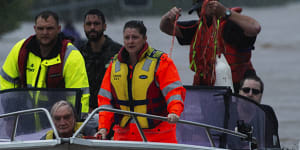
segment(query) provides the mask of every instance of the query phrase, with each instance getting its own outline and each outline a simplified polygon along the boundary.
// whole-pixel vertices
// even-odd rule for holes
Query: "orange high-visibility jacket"
[[[104,77],[98,97],[98,101],[99,107],[104,107],[120,109],[124,110],[158,115],[166,117],[168,113],[176,113],[179,117],[184,108],[185,90],[180,79],[178,72],[174,63],[166,54],[152,48],[146,43],[143,49],[139,52],[137,65],[132,66],[127,64],[125,59],[121,57],[127,52],[123,47],[108,68]],[[112,122],[116,122],[115,133],[114,140],[141,140],[140,136],[133,136],[133,138],[129,137],[125,131],[138,133],[135,127],[132,126],[131,118],[129,116],[115,115],[110,112],[99,112],[99,128],[106,128],[108,132]],[[156,132],[156,134],[150,133],[152,134],[144,133],[149,141],[164,142],[171,142],[176,143],[176,126],[166,122],[152,123],[156,122],[143,117],[138,117],[138,121],[144,130],[147,131]],[[173,140],[163,140],[167,138],[172,139]],[[160,110],[155,113],[156,108]],[[158,101],[156,104],[153,100]],[[161,111],[161,114],[156,113]],[[166,132],[167,129],[170,133]],[[154,130],[158,128],[160,130]]]

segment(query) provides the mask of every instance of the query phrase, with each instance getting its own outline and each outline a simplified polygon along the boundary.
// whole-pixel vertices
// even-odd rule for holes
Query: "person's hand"
[[[181,16],[181,14],[182,9],[181,8],[177,8],[176,6],[174,7],[170,10],[168,11],[165,17],[171,21],[173,22],[174,20],[175,22],[176,16],[177,15]]]
[[[100,134],[101,135],[101,139],[104,140],[106,139],[107,131],[105,128],[101,128],[97,133],[96,132],[94,136],[96,137]]]
[[[223,16],[225,15],[226,7],[222,5],[219,1],[209,1],[207,4],[206,10],[206,14],[210,16],[214,16],[218,17],[218,18]]]
[[[160,27],[161,31],[169,35],[171,35],[173,36],[174,29],[176,18],[177,20],[180,15],[181,17],[181,11],[182,9],[180,8],[174,7],[171,9],[163,15],[163,16],[160,23]],[[175,30],[175,35],[178,37],[182,37],[182,34],[178,27],[176,27]]]
[[[179,120],[179,116],[174,113],[170,113],[172,114],[168,114],[167,119],[169,123],[175,123]]]

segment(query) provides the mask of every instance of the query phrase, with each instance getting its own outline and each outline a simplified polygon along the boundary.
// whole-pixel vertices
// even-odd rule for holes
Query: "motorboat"
[[[244,97],[232,93],[229,87],[202,87],[184,86],[187,90],[186,95],[184,112],[182,114],[177,124],[176,132],[178,144],[151,142],[147,141],[137,121],[135,121],[142,137],[143,141],[121,141],[109,140],[89,139],[78,136],[90,123],[100,111],[109,111],[120,114],[131,115],[134,120],[139,116],[166,121],[166,117],[152,115],[114,109],[104,108],[97,108],[84,119],[80,112],[81,105],[80,100],[82,92],[80,89],[38,89],[34,88],[26,89],[12,89],[0,91],[0,150],[12,150],[17,149],[32,150],[83,150],[99,150],[103,149],[114,150],[132,150],[143,149],[156,150],[160,149],[167,150],[180,150],[187,149],[208,150],[231,149],[266,149],[265,136],[265,114],[258,104]],[[77,119],[83,121],[82,126],[69,138],[61,138],[58,134],[49,112],[53,104],[60,100],[66,100],[72,103],[77,111]],[[49,130],[52,130],[56,138],[51,140],[41,140]]]

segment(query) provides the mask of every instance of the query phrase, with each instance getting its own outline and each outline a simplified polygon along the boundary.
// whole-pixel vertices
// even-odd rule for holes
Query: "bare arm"
[[[261,28],[260,24],[254,19],[253,18],[239,13],[234,11],[230,11],[233,13],[231,15],[228,19],[232,21],[238,25],[244,30],[244,34],[247,36],[251,37],[255,36],[260,32]],[[209,14],[215,15],[218,16],[216,17],[225,16],[225,13],[228,8],[227,8],[217,1],[209,1],[209,2],[206,9],[207,9],[206,13]]]
[[[234,22],[238,25],[244,30],[244,34],[247,36],[251,37],[255,36],[260,32],[261,28],[260,24],[254,19],[248,16],[243,15],[234,11],[232,11],[232,14],[228,19]]]
[[[181,8],[174,7],[170,10],[164,15],[163,16],[160,23],[160,30],[165,33],[169,35],[173,35],[174,25],[176,19],[176,15],[182,15],[180,14],[181,12]],[[178,27],[176,27],[175,35],[178,37],[182,37],[182,34]]]

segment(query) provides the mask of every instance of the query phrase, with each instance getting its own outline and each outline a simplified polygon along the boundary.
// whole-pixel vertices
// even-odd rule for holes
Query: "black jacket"
[[[92,50],[88,41],[80,50],[85,60],[89,83],[90,87],[89,86],[90,92],[90,99],[89,103],[90,107],[94,109],[98,107],[98,103],[97,96],[106,70],[110,62],[110,61],[113,57],[119,51],[122,46],[118,43],[112,40],[109,36],[105,35],[104,35],[106,39],[104,44],[102,47],[101,52],[97,53],[92,52]]]
[[[280,144],[278,132],[278,121],[274,111],[271,107],[267,105],[261,104],[261,108],[264,110],[266,119],[265,130],[266,130],[265,135],[265,146],[268,148],[280,148]]]

